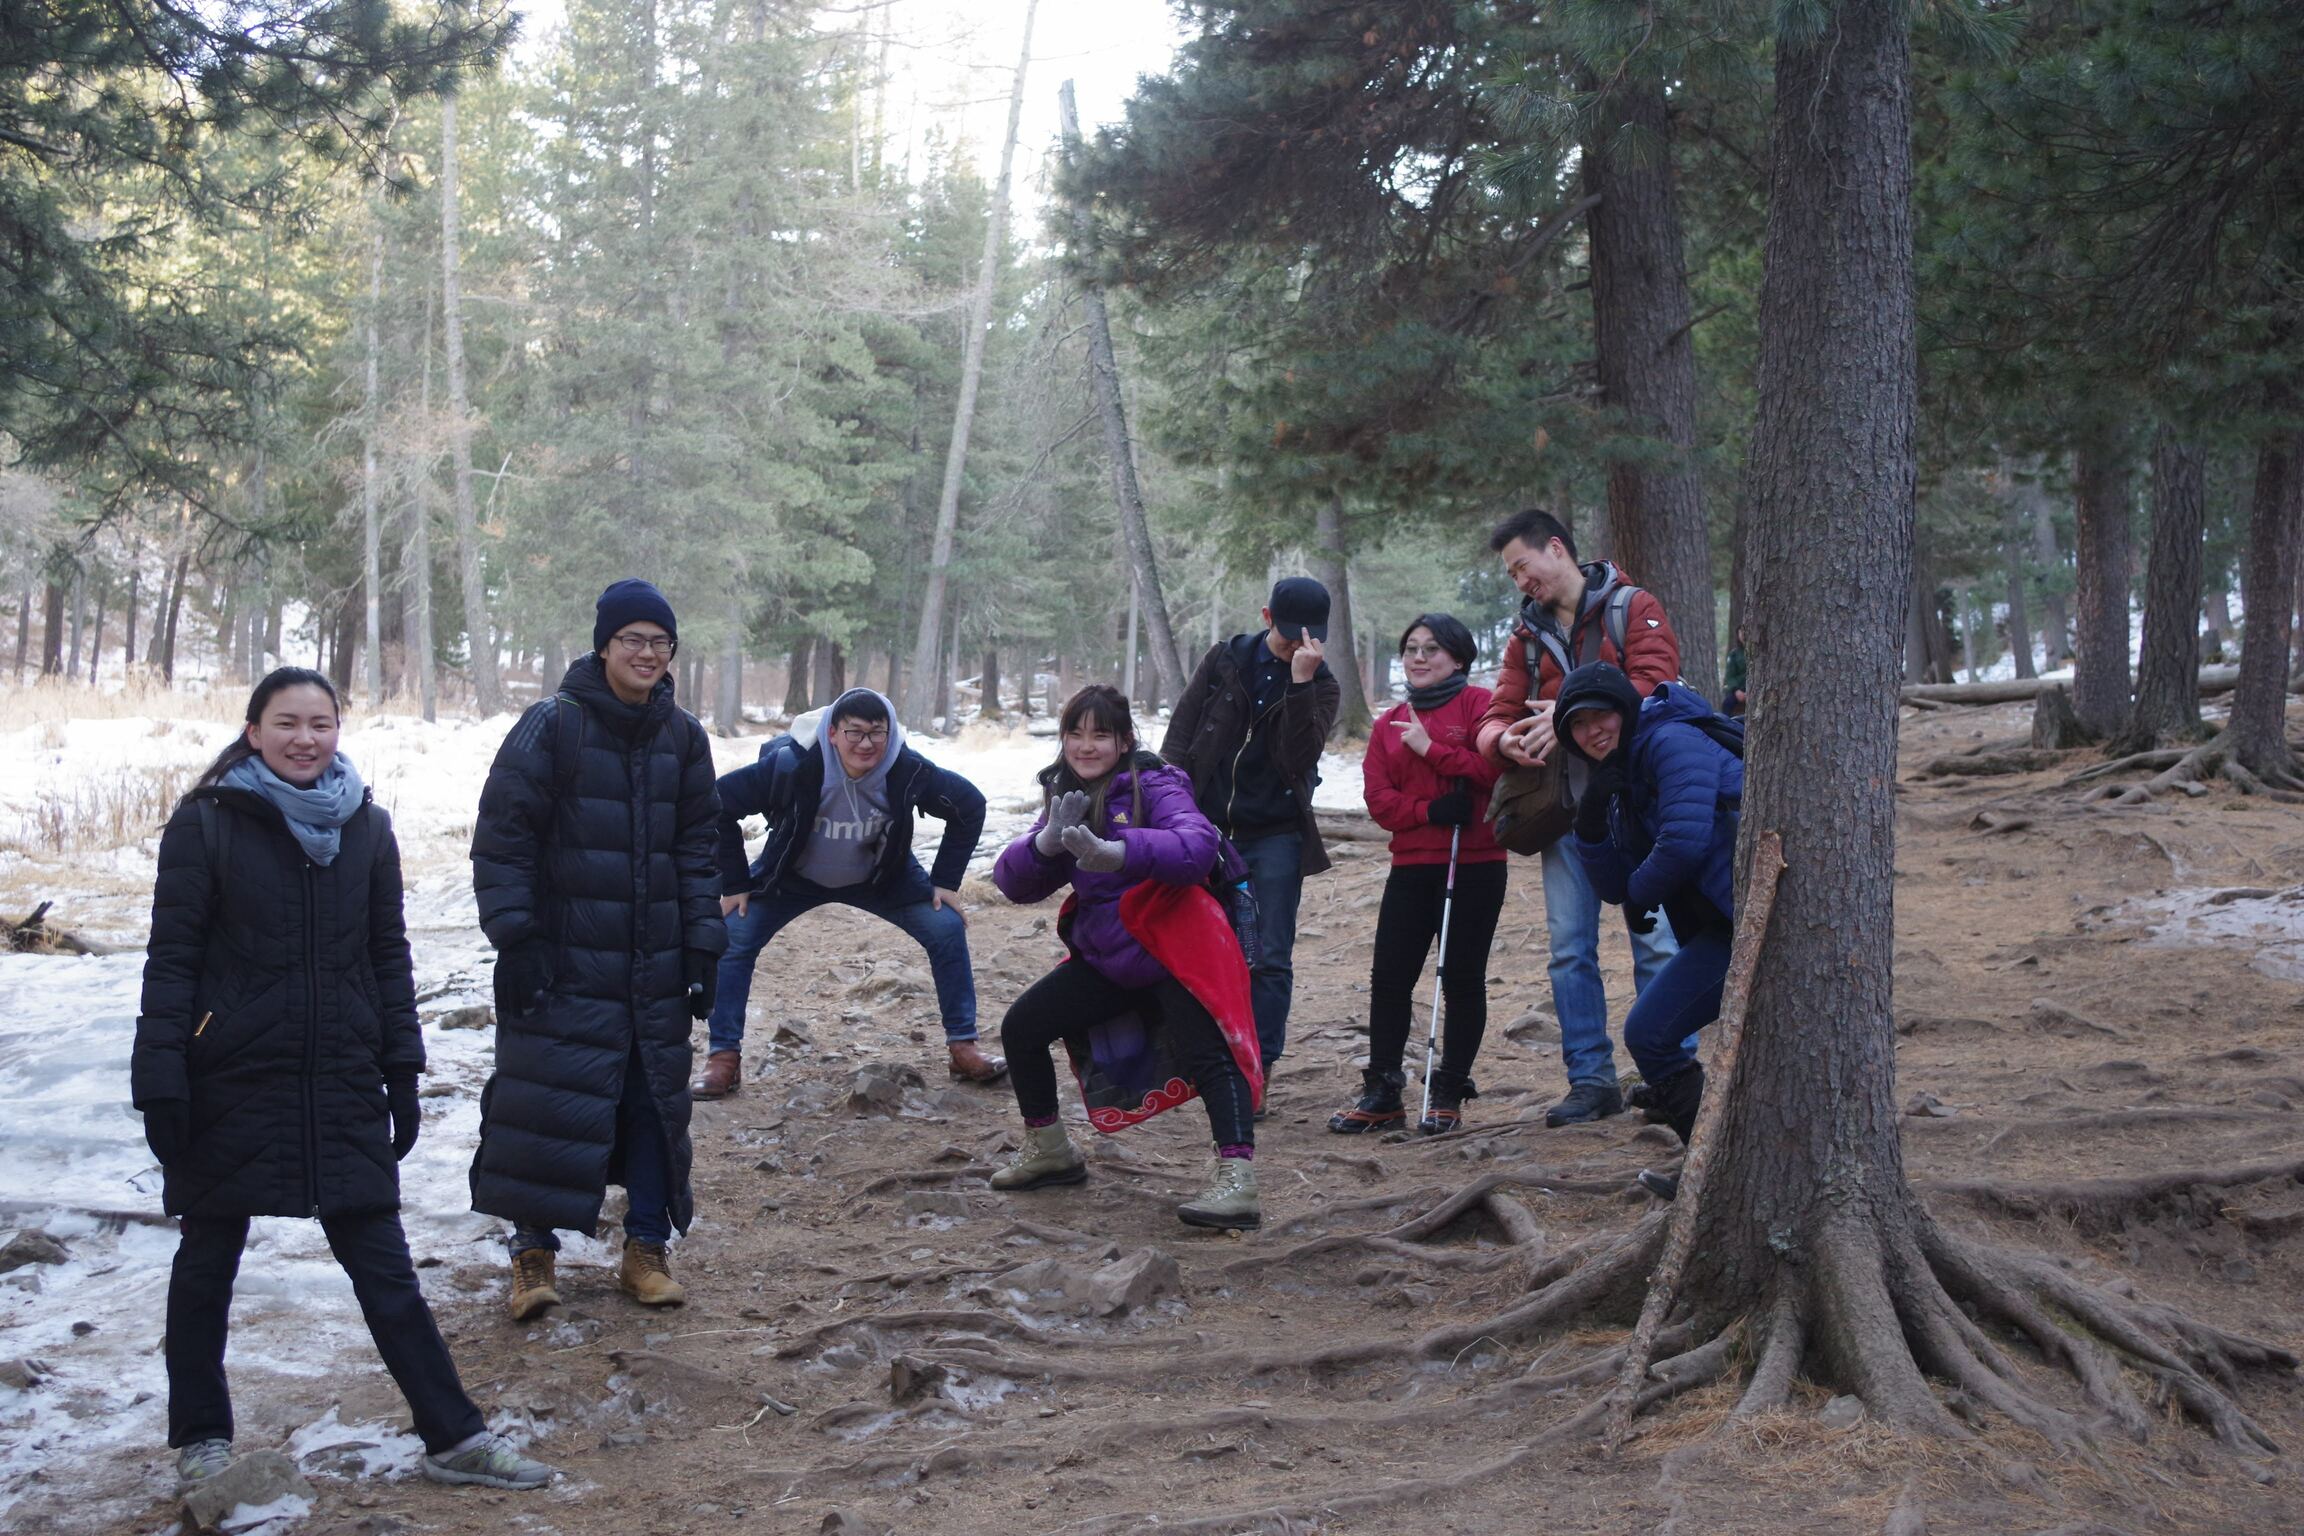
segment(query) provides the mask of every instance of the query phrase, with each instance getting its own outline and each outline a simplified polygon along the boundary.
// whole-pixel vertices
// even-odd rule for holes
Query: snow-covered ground
[[[31,1359],[53,1375],[27,1390],[0,1384],[0,1525],[35,1485],[87,1489],[94,1529],[139,1506],[139,1467],[157,1472],[166,1434],[161,1320],[175,1233],[159,1216],[159,1180],[126,1093],[159,816],[234,731],[233,725],[197,719],[103,718],[0,732],[0,850],[34,843],[39,820],[72,810],[89,817],[141,784],[153,807],[123,843],[56,856],[0,852],[0,912],[53,898],[57,924],[136,947],[101,958],[0,954],[0,1234],[41,1227],[71,1251],[67,1263],[28,1265],[0,1277],[0,1361]],[[490,952],[478,929],[466,861],[473,811],[489,763],[511,720],[423,722],[409,716],[348,717],[343,745],[394,817],[406,859],[408,916],[429,1061],[424,1136],[401,1170],[406,1227],[424,1279],[438,1283],[461,1261],[489,1257],[501,1224],[469,1211],[467,1176],[493,1038],[486,1031],[440,1027],[451,1010],[487,999]],[[358,1441],[355,1461],[371,1474],[412,1472],[417,1442],[387,1424],[340,1424],[325,1379],[381,1373],[347,1283],[313,1221],[258,1220],[235,1292],[231,1351],[235,1368],[313,1377],[314,1418],[292,1437],[295,1454]],[[1053,739],[977,725],[954,739],[917,743],[933,759],[978,783],[991,805],[972,873],[977,876],[1038,811],[1034,775],[1054,757]],[[1358,762],[1332,754],[1324,763],[1320,806],[1360,805]],[[764,738],[714,741],[722,772],[753,759]],[[607,1246],[573,1240],[571,1258],[606,1265]],[[942,826],[923,822],[919,849],[930,858]]]

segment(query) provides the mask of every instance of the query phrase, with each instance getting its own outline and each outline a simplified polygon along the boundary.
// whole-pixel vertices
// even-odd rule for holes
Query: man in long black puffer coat
[[[558,694],[526,710],[498,752],[480,799],[472,852],[479,919],[496,949],[496,1069],[483,1098],[481,1140],[471,1173],[474,1209],[513,1222],[511,1313],[522,1322],[557,1302],[554,1229],[595,1231],[608,1183],[622,1183],[629,1199],[618,1284],[643,1305],[676,1305],[685,1297],[665,1265],[666,1242],[692,1220],[689,1076],[691,1020],[708,1017],[725,933],[718,900],[716,776],[704,728],[673,702],[677,623],[667,600],[646,581],[614,583],[599,598],[592,653],[571,665]]]

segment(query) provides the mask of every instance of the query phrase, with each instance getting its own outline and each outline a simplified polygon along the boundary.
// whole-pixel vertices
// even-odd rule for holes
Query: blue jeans
[[[1293,973],[1292,956],[1302,884],[1302,832],[1292,830],[1260,835],[1250,840],[1235,839],[1235,844],[1250,870],[1258,909],[1258,928],[1262,954],[1251,974],[1251,1002],[1263,1063],[1267,1068],[1282,1056],[1286,1041],[1286,1026],[1292,999]]]
[[[727,916],[728,947],[719,961],[717,999],[707,1027],[710,1051],[739,1050],[745,1032],[746,1012],[758,956],[776,934],[800,916],[828,903],[840,903],[880,917],[902,930],[926,951],[948,1044],[977,1039],[977,1004],[964,918],[954,907],[935,907],[927,875],[915,860],[883,889],[868,883],[829,889],[788,874],[776,891],[753,894],[746,912]]]
[[[1694,1032],[1718,1018],[1730,955],[1731,937],[1725,929],[1702,931],[1683,944],[1636,999],[1624,1026],[1624,1042],[1645,1082],[1657,1084],[1677,1075],[1695,1060]]]
[[[1549,971],[1555,1008],[1561,1030],[1563,1059],[1570,1085],[1614,1086],[1618,1078],[1607,1030],[1608,1008],[1598,963],[1599,918],[1602,905],[1573,849],[1563,839],[1540,854],[1550,956]],[[1651,933],[1644,936],[1628,931],[1633,952],[1635,994],[1644,993],[1679,947],[1660,912]],[[1693,1053],[1693,1034],[1687,1044]]]
[[[666,1140],[637,1047],[628,1061],[616,1114],[616,1146],[620,1151],[628,1206],[623,1225],[626,1239],[653,1245],[665,1245],[671,1236]],[[508,1239],[513,1255],[529,1249],[541,1248],[557,1252],[561,1246],[555,1232],[517,1227]]]

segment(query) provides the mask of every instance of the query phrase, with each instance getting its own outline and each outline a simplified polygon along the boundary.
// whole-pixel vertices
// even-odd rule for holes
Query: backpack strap
[[[1611,594],[1605,608],[1603,619],[1606,636],[1617,650],[1621,667],[1627,655],[1628,611],[1632,598],[1643,589],[1627,584],[1620,584]]]
[[[580,757],[582,705],[573,695],[564,690],[556,692],[556,739],[553,762],[553,778],[556,798],[566,798],[574,789]]]
[[[212,890],[220,896],[229,862],[232,816],[213,799],[201,798],[195,805],[210,870]]]

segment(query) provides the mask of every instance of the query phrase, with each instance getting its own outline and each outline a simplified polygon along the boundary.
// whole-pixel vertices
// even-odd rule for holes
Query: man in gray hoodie
[[[1007,1067],[977,1044],[976,1002],[966,928],[956,895],[986,818],[984,797],[967,779],[937,767],[908,745],[887,698],[859,687],[843,693],[829,708],[799,716],[789,734],[768,742],[755,762],[720,778],[720,861],[729,946],[720,961],[705,1072],[691,1087],[694,1098],[717,1099],[739,1091],[746,1008],[758,955],[781,928],[817,906],[837,902],[883,917],[923,946],[934,979],[954,1077],[977,1083],[997,1082]],[[923,870],[911,847],[918,813],[942,820],[946,826],[932,870]],[[740,821],[751,814],[767,818],[768,836],[760,856],[747,862]]]

